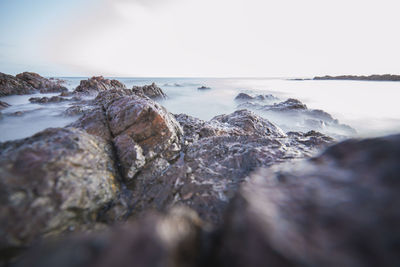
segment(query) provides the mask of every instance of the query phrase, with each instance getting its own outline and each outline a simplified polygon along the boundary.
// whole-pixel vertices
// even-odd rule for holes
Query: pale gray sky
[[[281,0],[277,1],[253,0],[113,0],[92,1],[90,5],[79,4],[70,12],[54,23],[52,17],[39,33],[40,38],[34,39],[29,49],[22,47],[20,51],[13,51],[20,56],[25,53],[34,69],[36,62],[44,65],[61,75],[65,72],[78,75],[137,76],[236,76],[244,77],[309,76],[328,74],[347,74],[400,73],[400,39],[397,28],[400,23],[400,5],[398,0],[337,0],[333,1],[315,0]]]

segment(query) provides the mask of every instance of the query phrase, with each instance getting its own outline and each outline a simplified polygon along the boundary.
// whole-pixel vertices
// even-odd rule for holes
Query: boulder
[[[88,266],[105,267],[146,266],[150,267],[163,266],[173,266],[182,267],[197,266],[203,256],[201,244],[204,240],[203,238],[202,223],[194,212],[184,207],[178,207],[165,214],[148,214],[139,220],[115,227],[105,232],[87,235],[76,235],[64,240],[55,240],[34,248],[23,256],[14,266],[19,267],[84,267]]]
[[[95,76],[87,80],[84,80],[80,81],[80,85],[74,90],[74,93],[89,94],[95,94],[102,91],[114,89],[126,89],[126,86],[122,83],[116,80],[112,80],[106,79],[102,76]]]
[[[94,101],[97,108],[86,114],[72,126],[84,129],[89,133],[99,136],[112,143],[114,146],[121,165],[123,175],[127,183],[131,182],[136,174],[147,164],[156,159],[162,159],[168,162],[178,157],[181,147],[182,129],[173,116],[163,107],[149,98],[137,96],[134,91],[126,90],[111,90],[100,93]]]
[[[167,95],[163,92],[161,88],[160,88],[154,83],[150,84],[152,85],[137,86],[133,86],[132,90],[138,95],[141,96],[146,96],[153,99],[163,99],[167,98]]]
[[[271,94],[265,95],[260,95],[252,96],[246,93],[239,93],[235,98],[236,101],[248,101],[252,100],[263,101],[267,100],[270,101],[274,101],[279,100],[279,99]]]
[[[5,73],[0,73],[0,96],[16,95],[31,94],[35,92],[35,88],[33,88],[30,84],[11,75],[3,74]]]
[[[42,93],[65,92],[69,90],[61,84],[65,83],[64,82],[64,81],[56,79],[48,79],[43,77],[36,73],[30,72],[24,72],[15,76],[17,78],[29,84],[34,88],[38,90]]]
[[[400,212],[398,208],[400,204],[400,166],[400,135],[379,138],[358,140],[349,140],[330,147],[318,157],[292,164],[286,164],[259,171],[251,176],[248,183],[244,186],[230,208],[224,225],[218,266],[263,266],[267,263],[276,266],[397,266],[400,262],[400,231],[398,225],[400,221]]]
[[[83,131],[71,128],[50,128],[28,138],[4,143],[0,143],[0,230],[2,238],[0,240],[0,258],[4,257],[13,249],[24,247],[43,237],[55,235],[76,230],[84,230],[96,227],[97,218],[103,209],[109,205],[117,195],[119,186],[111,147],[101,139],[88,134]]]

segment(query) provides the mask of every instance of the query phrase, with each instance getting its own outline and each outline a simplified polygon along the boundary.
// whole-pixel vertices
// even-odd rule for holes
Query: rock
[[[11,105],[5,102],[1,101],[0,102],[0,110],[4,109],[11,106]]]
[[[99,94],[94,102],[98,107],[93,111],[83,116],[80,120],[73,124],[74,127],[85,129],[88,133],[96,135],[112,142],[115,147],[122,169],[124,176],[126,182],[131,182],[135,175],[147,164],[157,158],[162,158],[163,160],[170,161],[178,157],[181,146],[182,129],[173,116],[160,105],[148,98],[135,95],[135,91],[123,90],[110,90]]]
[[[114,89],[126,89],[126,86],[122,83],[116,80],[112,80],[106,79],[102,76],[95,76],[87,80],[83,80],[81,81],[79,86],[74,90],[74,93],[89,94],[94,94],[102,91]]]
[[[398,266],[400,262],[400,250],[399,246],[400,232],[398,225],[400,221],[400,212],[398,208],[400,204],[400,166],[400,135],[381,138],[358,140],[349,140],[331,147],[319,156],[306,161],[278,166],[260,171],[252,175],[231,207],[224,225],[218,266],[262,266],[267,262],[276,266]]]
[[[131,200],[135,207],[132,214],[138,214],[142,211],[150,209],[164,210],[171,206],[178,204],[184,204],[198,212],[200,217],[206,221],[216,224],[220,223],[228,203],[248,174],[258,167],[271,165],[313,155],[317,147],[319,148],[332,142],[327,136],[315,134],[305,135],[298,137],[288,136],[272,123],[246,110],[242,110],[231,114],[218,116],[209,122],[205,122],[186,115],[177,115],[177,119],[183,127],[185,134],[185,147],[178,161],[167,164],[162,161],[152,161],[153,166],[144,167],[136,176],[134,186],[130,187],[132,192]]]
[[[29,84],[34,88],[38,90],[42,93],[64,92],[69,90],[61,84],[65,81],[60,80],[50,79],[45,78],[36,73],[30,72],[24,72],[15,76],[17,78],[24,81]]]
[[[266,100],[273,101],[280,100],[271,94],[265,95],[250,96],[249,94],[243,93],[239,93],[235,98],[236,101],[244,101],[255,100],[262,101]]]
[[[356,134],[356,130],[349,126],[344,124],[341,124],[328,113],[324,111],[316,109],[308,109],[307,106],[297,99],[288,99],[283,102],[272,104],[263,104],[253,99],[238,105],[238,109],[246,108],[254,111],[270,119],[275,122],[286,131],[300,131],[305,132],[313,130],[327,134],[336,138],[341,139],[348,136],[352,136]]]
[[[35,103],[44,104],[49,103],[57,103],[66,101],[70,101],[70,99],[65,98],[58,96],[54,96],[52,97],[33,97],[28,100],[32,103]]]
[[[35,88],[33,88],[30,84],[11,75],[3,74],[5,73],[0,73],[0,96],[16,95],[31,94],[35,92]]]
[[[201,260],[202,247],[200,246],[203,238],[202,223],[194,212],[186,208],[180,207],[172,210],[165,215],[157,214],[149,214],[140,220],[116,227],[109,231],[85,236],[77,235],[64,240],[58,240],[46,243],[33,249],[24,255],[15,266],[20,267],[81,267],[92,266],[101,267],[112,266],[116,267],[135,266],[172,266],[183,267],[196,266]]]
[[[166,99],[167,97],[167,95],[163,92],[161,88],[160,88],[154,83],[150,84],[152,85],[137,86],[133,86],[132,90],[138,95],[141,96],[146,96],[153,99],[161,98],[162,99]]]
[[[0,73],[0,96],[15,95],[32,94],[39,91],[42,93],[57,92],[61,92],[68,91],[68,89],[61,85],[64,82],[60,80],[53,80],[42,77],[38,74],[30,72],[25,72],[20,74],[16,75],[16,77],[2,73]]]
[[[50,128],[28,138],[10,142],[0,143],[0,232],[2,236],[0,240],[0,258],[4,258],[5,254],[11,250],[24,247],[41,238],[75,230],[83,230],[90,229],[96,225],[98,214],[116,198],[118,191],[119,184],[114,166],[112,148],[99,138],[73,128]]]
[[[199,89],[197,90],[208,90],[212,88],[206,86],[202,86],[197,88]]]

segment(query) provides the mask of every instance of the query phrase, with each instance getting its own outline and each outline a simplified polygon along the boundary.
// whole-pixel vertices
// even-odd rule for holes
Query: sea
[[[326,111],[343,124],[349,125],[356,130],[356,134],[348,137],[373,137],[400,133],[400,82],[386,82],[335,80],[308,80],[285,78],[117,78],[107,77],[111,79],[116,79],[123,83],[129,88],[135,85],[143,86],[155,82],[168,95],[168,99],[159,101],[169,112],[176,114],[184,113],[205,120],[209,120],[218,115],[231,113],[238,109],[238,103],[234,98],[240,93],[247,93],[251,95],[262,95],[271,94],[281,101],[291,98],[295,98],[306,104],[309,109],[318,109]],[[34,104],[29,102],[29,98],[34,97],[59,95],[56,93],[1,97],[0,100],[12,105],[1,111],[0,122],[0,142],[24,138],[50,127],[64,127],[79,118],[66,116],[62,113],[73,103],[65,102],[53,104]],[[57,77],[66,81],[65,85],[71,92],[78,86],[81,80],[88,79],[88,77]],[[281,118],[268,116],[260,112],[260,115],[278,125],[282,125]],[[285,125],[286,130],[296,130],[296,126]],[[198,90],[202,86],[210,87],[208,90]]]

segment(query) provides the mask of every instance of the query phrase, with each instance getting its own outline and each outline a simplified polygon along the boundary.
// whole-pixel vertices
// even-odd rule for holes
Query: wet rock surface
[[[341,139],[344,137],[352,136],[356,134],[356,130],[347,125],[339,123],[338,119],[335,119],[328,113],[322,110],[316,109],[310,109],[300,101],[296,99],[290,98],[285,101],[271,104],[266,104],[257,100],[257,97],[249,98],[243,94],[238,95],[242,101],[237,108],[240,109],[244,108],[252,110],[266,117],[270,117],[274,121],[278,122],[278,125],[286,131],[299,131],[306,132],[311,130],[320,131],[324,133],[335,137]],[[276,102],[272,100],[273,96],[269,98],[265,97],[265,99],[271,99],[271,101]]]
[[[142,96],[146,96],[153,99],[163,99],[167,98],[167,95],[163,92],[161,88],[160,88],[154,83],[150,84],[152,85],[137,86],[133,86],[132,90],[133,90],[136,95]]]
[[[262,170],[251,176],[250,182],[243,187],[239,196],[232,205],[224,230],[220,259],[220,266],[261,266],[268,261],[278,266],[397,266],[400,262],[399,249],[400,232],[397,226],[400,219],[399,205],[400,175],[399,161],[400,157],[400,135],[382,138],[360,140],[349,140],[329,148],[321,155],[313,159],[289,165],[284,165]]]
[[[56,79],[48,79],[43,77],[38,74],[30,72],[25,72],[14,76],[0,73],[0,96],[32,94],[39,91],[42,93],[61,92],[68,91],[68,89],[62,85],[64,81]]]
[[[117,175],[114,165],[111,148],[99,138],[76,129],[50,128],[31,137],[12,142],[0,143],[0,196],[0,232],[2,236],[0,243],[0,255],[13,248],[23,247],[44,236],[54,235],[71,230],[90,228],[95,224],[98,214],[117,195],[118,187]]]

